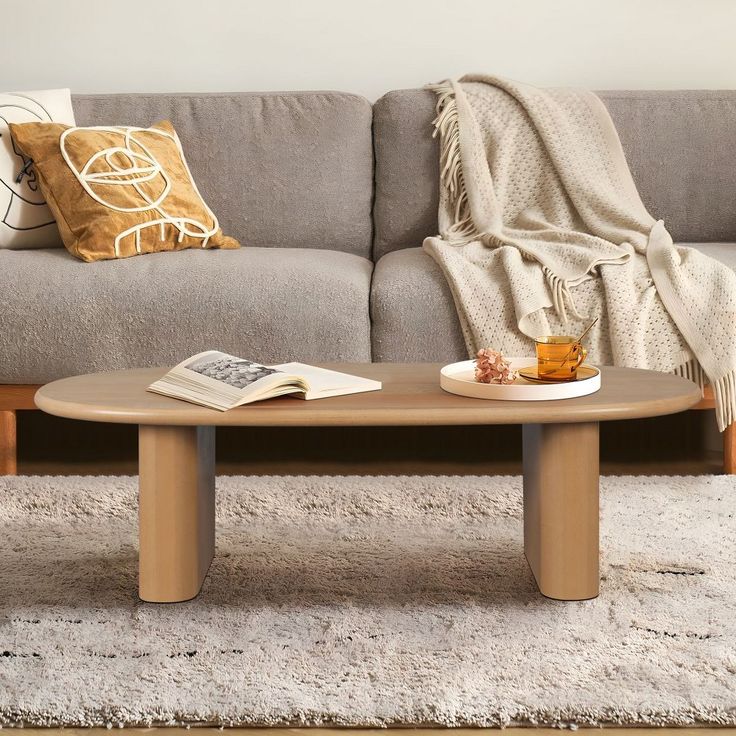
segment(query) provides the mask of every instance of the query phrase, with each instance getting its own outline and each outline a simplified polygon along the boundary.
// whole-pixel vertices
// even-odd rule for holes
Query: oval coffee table
[[[34,397],[39,408],[51,414],[78,420],[139,424],[139,596],[149,602],[180,602],[198,595],[214,554],[215,526],[215,426],[377,426],[523,424],[524,480],[524,551],[542,595],[561,600],[582,600],[599,595],[599,422],[662,415],[686,410],[701,400],[701,391],[694,383],[674,375],[643,370],[603,367],[601,391],[581,398],[539,402],[488,401],[447,394],[439,387],[440,364],[336,364],[324,366],[384,382],[382,391],[305,402],[289,397],[275,398],[222,413],[145,391],[147,386],[166,372],[166,368],[140,369],[77,376],[56,381],[41,388]]]

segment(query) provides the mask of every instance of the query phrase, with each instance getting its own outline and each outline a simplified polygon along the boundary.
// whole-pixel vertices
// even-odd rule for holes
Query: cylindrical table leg
[[[736,474],[736,423],[732,423],[726,427],[723,435],[724,463],[724,474]]]
[[[596,597],[599,592],[599,427],[597,422],[585,423],[523,425],[524,504],[524,542],[526,556],[541,593],[548,597],[561,600],[582,600]]]
[[[15,475],[17,472],[17,451],[16,428],[16,412],[13,410],[0,410],[0,475]]]
[[[214,555],[215,525],[215,427],[155,426],[141,425],[139,429],[139,523],[140,545],[139,572],[139,595],[142,600],[152,602],[179,602],[193,598],[198,594]]]

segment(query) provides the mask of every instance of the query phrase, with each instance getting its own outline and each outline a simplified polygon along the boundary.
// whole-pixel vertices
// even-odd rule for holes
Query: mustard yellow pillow
[[[146,253],[194,248],[238,248],[240,243],[222,233],[217,219],[202,198],[191,175],[178,137],[171,123],[165,120],[149,128],[129,127],[73,127],[52,123],[9,124],[10,130],[18,148],[33,161],[43,195],[56,220],[65,246],[74,255],[86,261],[120,258]]]

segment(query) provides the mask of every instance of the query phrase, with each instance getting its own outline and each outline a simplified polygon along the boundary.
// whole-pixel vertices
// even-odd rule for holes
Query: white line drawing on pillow
[[[206,248],[208,241],[219,229],[218,220],[203,200],[189,169],[178,136],[156,128],[92,126],[87,128],[71,127],[64,131],[60,138],[60,149],[63,158],[87,194],[100,204],[110,209],[121,212],[157,212],[161,217],[137,224],[117,234],[114,244],[115,257],[120,257],[120,244],[128,236],[134,237],[136,252],[141,253],[141,231],[158,226],[160,240],[165,241],[165,226],[170,225],[178,230],[178,243],[186,236],[202,240],[201,248]],[[190,181],[205,210],[212,221],[211,226],[193,218],[168,212],[164,207],[165,201],[171,190],[171,180],[164,168],[141,139],[141,134],[161,136],[174,142]],[[90,130],[105,132],[120,138],[120,145],[114,145],[94,153],[81,168],[76,167],[67,149],[67,139],[78,132]],[[139,196],[141,204],[130,206],[121,206],[102,196],[99,190],[99,186],[133,188]],[[160,191],[154,196],[144,190],[141,185],[149,182],[160,185]]]
[[[30,164],[30,160],[17,149],[9,131],[9,123],[51,122],[52,118],[48,111],[37,101],[25,94],[0,94],[0,155],[15,163],[10,172],[9,176],[0,169],[0,224],[14,231],[26,231],[53,225],[54,219],[47,206],[39,187],[36,172]]]

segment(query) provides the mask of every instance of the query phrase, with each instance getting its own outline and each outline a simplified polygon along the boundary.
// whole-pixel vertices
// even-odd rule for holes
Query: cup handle
[[[580,344],[575,346],[575,351],[577,354],[578,358],[577,362],[575,366],[575,370],[584,362],[587,357],[588,352],[586,348]]]

